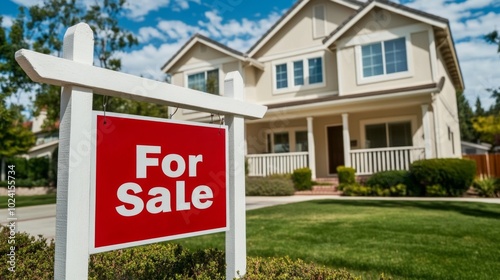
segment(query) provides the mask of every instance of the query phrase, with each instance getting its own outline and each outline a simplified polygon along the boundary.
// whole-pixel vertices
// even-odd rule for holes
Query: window
[[[217,69],[202,72],[188,75],[188,88],[189,88],[209,93],[219,95],[219,70]]]
[[[283,153],[288,152],[290,151],[289,146],[289,137],[288,132],[285,132],[281,133],[275,133],[274,136],[274,145],[273,149],[274,153]]]
[[[294,67],[294,85],[296,86],[300,85],[304,85],[304,75],[303,62],[302,60],[300,61],[295,61],[293,65]]]
[[[408,67],[406,47],[406,39],[404,37],[361,46],[362,68],[363,77],[369,77],[383,75],[408,71]]]
[[[322,59],[320,58],[313,58],[308,60],[309,68],[309,84],[323,83],[322,63]]]
[[[274,66],[275,90],[286,91],[286,89],[291,90],[296,90],[300,87],[316,86],[320,86],[324,84],[323,61],[323,57],[314,57],[312,58],[305,58],[298,60],[277,64]]]
[[[391,147],[412,146],[411,122],[402,122],[386,123],[365,125],[365,132],[366,140],[365,144],[366,148],[378,148]]]
[[[279,64],[281,65],[276,65],[276,88],[279,89],[285,88],[288,87],[287,67],[287,64]]]
[[[295,134],[295,148],[296,152],[308,151],[308,140],[307,131],[296,131]]]
[[[308,151],[308,140],[307,131],[303,128],[293,128],[286,131],[276,132],[267,132],[267,152],[272,153],[277,153],[300,152],[304,152]]]

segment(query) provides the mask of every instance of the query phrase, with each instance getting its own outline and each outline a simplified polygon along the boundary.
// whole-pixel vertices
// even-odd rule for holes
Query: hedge
[[[436,189],[432,191],[441,196],[442,194],[439,188],[443,188],[447,196],[462,196],[469,188],[472,184],[476,173],[476,164],[474,161],[467,159],[446,158],[442,159],[433,159],[421,160],[413,162],[410,167],[410,172],[414,182],[419,186],[421,191],[420,195],[427,195],[427,189]]]
[[[113,251],[91,255],[89,261],[89,280],[123,280],[127,279],[142,280],[161,279],[188,280],[193,279],[202,280],[225,279],[225,254],[222,250],[210,249],[191,251],[173,243],[158,243],[149,245]],[[0,279],[23,279],[38,280],[53,279],[54,257],[55,251],[54,242],[47,243],[45,238],[36,239],[26,233],[16,233],[15,238],[16,253],[15,272],[10,271],[7,261],[11,246],[8,242],[10,232],[7,227],[0,226],[0,252],[2,259],[3,267],[0,271]],[[287,257],[283,258],[271,258],[247,257],[247,272],[243,279],[249,280],[278,279],[321,279],[350,280],[359,278],[344,270],[337,270],[299,260],[293,260]]]

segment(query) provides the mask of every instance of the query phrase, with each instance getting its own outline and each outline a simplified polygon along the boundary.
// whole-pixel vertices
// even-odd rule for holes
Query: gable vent
[[[324,5],[317,5],[313,7],[313,34],[314,38],[320,38],[326,36],[326,10]]]

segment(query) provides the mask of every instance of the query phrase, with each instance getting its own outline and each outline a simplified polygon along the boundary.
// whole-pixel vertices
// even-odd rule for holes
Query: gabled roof
[[[344,23],[340,25],[327,36],[323,41],[324,45],[328,47],[334,43],[360,20],[376,7],[425,23],[445,32],[441,36],[443,40],[447,40],[449,45],[449,52],[447,58],[445,58],[448,70],[450,71],[455,87],[459,90],[464,90],[464,84],[462,75],[457,56],[455,47],[451,33],[448,20],[444,18],[389,1],[385,0],[369,0],[360,7],[357,12],[350,16]]]
[[[298,0],[271,28],[247,51],[248,56],[251,57],[257,52],[287,23],[307,4],[311,1],[309,0]],[[356,9],[363,5],[363,2],[358,1],[354,0],[330,0],[333,2],[344,5],[351,8]]]
[[[223,53],[227,55],[235,58],[239,60],[245,61],[245,55],[242,53],[226,46],[218,42],[198,33],[194,35],[163,65],[161,69],[165,72],[168,72],[172,66],[176,64],[180,58],[181,58],[187,53],[198,43],[200,43]]]

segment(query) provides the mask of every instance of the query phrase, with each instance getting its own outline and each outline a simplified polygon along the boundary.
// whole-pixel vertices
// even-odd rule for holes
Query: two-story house
[[[299,0],[287,13],[244,54],[201,35],[194,35],[161,69],[171,75],[173,84],[200,90],[212,94],[223,95],[223,79],[228,72],[239,71],[244,79],[246,100],[268,106],[268,111],[263,119],[246,121],[246,151],[250,175],[262,176],[274,173],[288,173],[299,167],[307,166],[312,169],[314,178],[328,177],[335,174],[338,165],[353,166],[359,175],[394,169],[407,169],[412,161],[427,158],[461,157],[460,137],[456,98],[456,92],[465,89],[448,20],[395,3],[382,0],[371,0],[365,3],[351,0]],[[217,121],[219,117],[206,113],[180,109],[172,118],[202,122]]]

